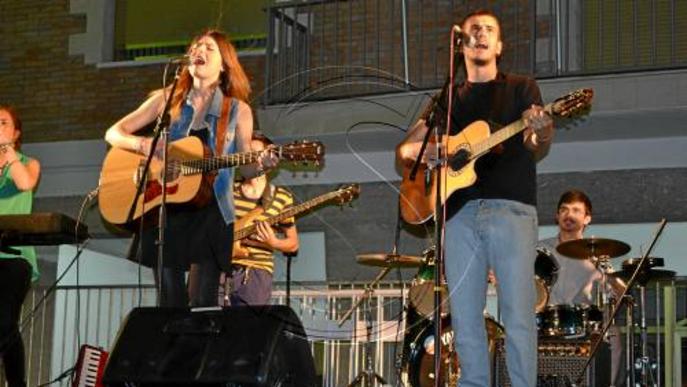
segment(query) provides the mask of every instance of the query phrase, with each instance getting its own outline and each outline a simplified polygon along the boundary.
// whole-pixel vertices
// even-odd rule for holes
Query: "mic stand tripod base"
[[[374,386],[375,380],[382,385],[386,385],[388,384],[383,377],[379,375],[373,370],[363,370],[347,387],[359,386],[368,387]]]
[[[373,387],[376,380],[383,385],[387,384],[384,378],[375,372],[372,362],[371,350],[372,340],[372,318],[370,310],[370,298],[374,292],[374,287],[391,269],[391,267],[387,267],[379,273],[372,283],[366,285],[365,291],[362,296],[344,315],[339,321],[339,327],[343,324],[358,306],[364,301],[364,313],[366,321],[366,341],[364,345],[365,363],[365,369],[360,372],[348,386],[349,387],[357,386],[368,387]]]

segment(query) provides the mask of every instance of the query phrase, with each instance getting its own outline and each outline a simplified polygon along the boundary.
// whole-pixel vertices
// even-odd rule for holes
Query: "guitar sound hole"
[[[457,171],[463,168],[469,163],[470,159],[470,153],[467,149],[461,148],[450,158],[449,163],[452,170]]]

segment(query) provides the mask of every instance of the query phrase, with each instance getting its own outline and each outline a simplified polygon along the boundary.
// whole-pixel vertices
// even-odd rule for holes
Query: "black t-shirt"
[[[474,199],[508,199],[536,206],[536,164],[533,153],[524,147],[524,134],[521,132],[513,136],[476,161],[475,166],[477,177],[476,183],[451,195],[447,201],[449,217],[456,213],[467,202]],[[454,94],[454,103],[451,134],[456,134],[471,123],[478,120],[488,121],[492,133],[521,118],[523,112],[533,104],[542,105],[540,90],[533,79],[511,74],[504,74],[499,72],[495,80],[483,83],[471,83],[466,81],[458,85]]]

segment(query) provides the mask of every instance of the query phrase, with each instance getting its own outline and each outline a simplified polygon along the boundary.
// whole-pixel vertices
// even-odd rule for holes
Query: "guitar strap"
[[[274,198],[274,193],[276,189],[276,187],[272,184],[268,183],[265,189],[264,190],[259,203],[262,208],[266,211],[271,205]]]
[[[229,119],[229,112],[231,104],[232,98],[225,95],[223,95],[221,111],[220,117],[218,123],[216,130],[215,137],[215,155],[221,155],[225,144],[227,127]]]

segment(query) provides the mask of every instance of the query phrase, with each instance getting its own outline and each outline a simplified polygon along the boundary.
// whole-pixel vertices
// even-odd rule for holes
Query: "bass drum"
[[[413,341],[411,346],[408,369],[408,379],[411,387],[433,387],[435,375],[434,368],[434,322],[426,325]],[[460,362],[454,347],[454,336],[449,317],[444,317],[442,321],[443,332],[441,342],[442,348],[440,377],[439,386],[456,386],[460,376]],[[497,340],[504,337],[504,328],[492,317],[485,314],[485,324],[487,333],[489,353],[493,356]]]

